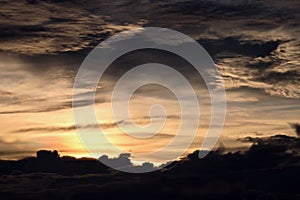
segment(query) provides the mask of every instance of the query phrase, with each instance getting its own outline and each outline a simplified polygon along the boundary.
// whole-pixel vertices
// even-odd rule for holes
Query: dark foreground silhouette
[[[16,161],[0,161],[0,199],[114,199],[118,198],[127,199],[203,199],[207,200],[214,199],[270,199],[274,200],[281,199],[300,199],[300,139],[283,135],[278,135],[267,138],[245,138],[240,141],[253,143],[250,149],[245,152],[228,153],[224,154],[219,150],[212,152],[205,158],[199,160],[197,151],[159,171],[143,174],[128,174],[115,171],[105,166],[96,160],[87,158],[77,159],[70,157],[60,157],[56,151],[38,151],[37,156]]]

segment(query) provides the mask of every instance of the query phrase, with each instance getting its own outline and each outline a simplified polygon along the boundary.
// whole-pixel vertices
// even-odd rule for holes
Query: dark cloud
[[[254,57],[262,57],[269,56],[273,51],[277,49],[277,48],[281,42],[279,41],[266,41],[244,40],[241,38],[227,37],[225,38],[211,39],[207,39],[199,40],[198,42],[209,52],[211,56],[215,57],[219,54],[223,52],[231,52],[232,54],[236,54],[245,56]]]
[[[174,3],[169,6],[172,6],[172,10],[174,10],[185,15],[200,15],[198,16],[209,15],[213,19],[218,19],[218,16],[222,15],[222,18],[229,19],[235,16],[238,16],[243,15],[243,16],[247,15],[250,17],[257,17],[255,16],[264,13],[264,9],[262,8],[260,3],[253,1],[249,2],[243,1],[215,1],[211,0],[205,1],[206,0],[201,0],[199,1],[178,1],[180,2],[172,1],[176,3]],[[217,14],[212,14],[215,13]]]
[[[247,86],[251,88],[260,88],[270,95],[292,98],[299,98],[300,91],[297,86],[299,83],[298,77],[300,65],[298,61],[299,55],[296,49],[300,48],[298,38],[295,37],[299,31],[299,14],[294,10],[299,8],[299,3],[289,1],[290,7],[274,1],[253,1],[243,2],[229,1],[226,3],[219,1],[184,1],[180,2],[173,2],[170,7],[165,6],[172,12],[168,13],[165,21],[173,19],[172,16],[175,12],[182,14],[183,23],[176,24],[176,28],[198,38],[199,43],[203,45],[214,58],[217,64],[222,65],[221,72],[225,79],[225,84],[227,88]],[[197,26],[194,22],[198,22]]]
[[[104,1],[91,2],[78,0],[79,1],[32,1],[28,4],[24,1],[17,2],[6,1],[1,8],[1,25],[0,34],[3,38],[0,42],[0,49],[4,52],[11,52],[15,54],[36,55],[47,55],[51,54],[60,55],[73,54],[73,58],[82,57],[101,41],[120,31],[133,28],[133,25],[140,26],[160,26],[178,30],[191,36],[202,44],[214,58],[217,64],[223,65],[220,71],[224,77],[227,88],[246,86],[252,88],[262,88],[267,94],[291,98],[300,98],[300,92],[298,88],[300,65],[298,61],[300,44],[298,36],[300,31],[299,26],[300,15],[298,11],[300,7],[298,2],[289,0],[284,4],[277,1],[211,1],[151,1],[151,6],[145,2],[123,1],[114,2]],[[86,52],[79,56],[72,53]],[[75,69],[79,67],[79,60]]]
[[[62,132],[76,130],[76,128],[91,129],[97,129],[101,127],[102,128],[106,129],[113,128],[119,126],[117,125],[121,123],[124,121],[118,121],[120,122],[112,123],[108,123],[94,124],[80,125],[76,125],[61,127],[37,127],[31,128],[21,129],[14,131],[14,133],[18,133],[35,132],[43,132],[47,133],[52,132]]]
[[[242,153],[238,152],[222,153],[218,151],[212,152],[202,159],[198,158],[199,151],[194,152],[161,170],[155,172],[142,174],[130,174],[118,172],[105,166],[95,159],[88,158],[58,157],[56,152],[46,151],[39,151],[39,157],[31,157],[17,161],[6,161],[0,160],[0,181],[1,191],[0,195],[2,199],[54,199],[75,199],[116,198],[137,199],[175,199],[218,199],[222,198],[231,199],[275,199],[279,197],[283,199],[299,199],[299,154],[289,151],[289,142],[299,142],[299,138],[282,135],[277,135],[266,138],[245,138],[253,143],[250,149]],[[118,161],[124,166],[131,165],[130,154],[123,154],[116,158],[109,158],[103,155],[102,160]],[[152,163],[144,163],[142,167],[153,167]]]
[[[152,164],[154,163],[146,162],[145,162],[140,165],[134,165],[131,161],[130,156],[131,158],[131,154],[127,153],[122,153],[124,154],[120,154],[118,157],[112,158],[110,158],[106,155],[101,156],[99,159],[101,162],[110,167],[112,167],[115,169],[123,170],[127,171],[142,172],[148,172],[156,170],[165,166],[167,164],[164,164],[159,167],[156,167]]]
[[[8,114],[29,113],[37,113],[52,112],[65,109],[69,109],[73,108],[82,107],[90,105],[94,103],[88,100],[83,99],[74,101],[74,105],[72,105],[72,100],[70,100],[72,97],[68,95],[60,96],[61,101],[57,98],[48,98],[42,97],[44,98],[16,97],[18,96],[12,97],[5,97],[6,95],[2,96],[2,98],[6,101],[2,101],[1,103],[7,105],[21,105],[25,106],[26,105],[35,106],[28,109],[18,110],[14,110],[0,111],[0,114]],[[95,101],[99,104],[103,103],[107,101],[106,98],[100,97],[96,97]],[[11,99],[11,101],[8,100]]]
[[[34,141],[22,140],[15,139],[13,140],[10,139],[8,142],[5,138],[6,137],[0,137],[0,160],[4,158],[5,159],[11,158],[12,157],[16,158],[20,158],[24,157],[28,155],[32,155],[35,151],[37,149],[40,147],[40,146],[41,145]]]
[[[266,72],[261,76],[259,77],[258,75],[256,79],[262,81],[269,83],[274,84],[281,81],[287,81],[296,82],[300,81],[300,75],[299,71],[294,70],[283,72],[270,71],[272,72]]]
[[[42,79],[46,77],[51,77],[51,84],[56,85],[56,80],[65,78],[72,82],[75,74],[84,56],[101,41],[118,32],[140,26],[154,26],[171,28],[186,33],[202,44],[212,56],[217,64],[224,79],[227,89],[235,89],[244,90],[248,88],[257,93],[263,91],[269,95],[296,99],[300,97],[299,82],[299,74],[300,68],[299,13],[300,4],[296,1],[227,1],[189,1],[151,1],[151,4],[137,1],[120,1],[116,2],[106,1],[37,1],[1,1],[0,16],[0,50],[3,55],[17,55],[20,62],[27,61],[30,66],[23,66],[12,70],[12,75],[5,73],[1,77],[3,84],[6,88],[12,88],[10,83],[22,80],[24,74],[28,72],[34,75],[23,80],[31,80],[35,77]],[[0,89],[0,98],[2,109],[0,114],[31,113],[51,112],[71,108],[71,95],[51,98],[37,98]],[[142,56],[134,54],[124,59],[119,59],[119,65],[127,69],[123,62],[133,65],[148,61],[156,61],[170,55],[161,53],[156,56],[149,57],[149,53]],[[62,131],[73,130],[74,126],[68,127],[34,127],[17,131],[21,132],[36,131]],[[285,111],[297,108],[298,102],[278,108],[267,107],[270,99],[261,98],[265,111],[272,111],[281,109]],[[192,75],[195,71],[187,70],[186,64],[176,58],[164,64],[174,64],[188,76]],[[49,90],[48,79],[44,83],[36,82],[36,89]],[[32,108],[16,109],[12,110],[6,105],[32,105]],[[112,66],[110,75],[115,78],[126,70],[117,70]],[[53,69],[63,69],[71,74],[55,72],[58,76],[44,72]],[[12,68],[2,60],[3,67],[0,72],[8,72]],[[91,105],[89,101],[78,101],[79,106]],[[29,93],[33,93],[33,85],[24,89]],[[104,102],[108,99],[98,99],[98,102]],[[8,79],[12,81],[7,83],[3,81]],[[108,87],[103,89],[106,93]],[[68,90],[73,86],[68,85]],[[164,137],[170,137],[167,133]]]
[[[114,158],[110,158],[106,155],[101,156],[99,159],[100,161],[109,166],[112,166],[114,168],[119,169],[130,167],[132,164],[130,160],[130,157],[131,155],[127,153],[123,153],[125,154],[120,154],[118,157]]]
[[[295,131],[298,137],[299,136],[300,138],[300,124],[296,123],[291,123],[290,125]]]
[[[0,34],[3,39],[0,43],[0,50],[10,52],[17,52],[21,54],[31,55],[38,54],[55,54],[65,52],[73,52],[82,51],[93,46],[114,33],[123,29],[129,29],[127,25],[122,26],[120,22],[112,18],[109,12],[119,5],[109,2],[102,2],[98,1],[94,3],[90,3],[85,1],[63,1],[59,2],[53,1],[33,1],[37,3],[26,4],[26,1],[13,2],[7,1],[2,1],[1,12],[1,28]],[[123,14],[120,11],[119,16]],[[106,8],[112,9],[110,11]]]

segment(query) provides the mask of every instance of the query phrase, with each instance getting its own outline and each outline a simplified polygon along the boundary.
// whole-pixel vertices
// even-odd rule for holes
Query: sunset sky
[[[124,30],[133,30],[145,27],[162,27],[177,30],[195,39],[206,49],[216,64],[223,78],[227,97],[227,115],[222,134],[219,140],[228,150],[238,150],[248,145],[237,140],[249,136],[262,137],[280,134],[295,136],[297,134],[290,124],[300,123],[300,103],[300,25],[300,2],[296,0],[278,1],[233,1],[229,4],[225,1],[202,0],[196,1],[175,0],[167,1],[134,1],[126,0],[113,3],[109,1],[41,1],[0,1],[0,122],[1,126],[0,139],[0,159],[15,159],[32,155],[39,149],[58,150],[61,154],[79,157],[90,156],[78,138],[73,117],[72,106],[73,85],[77,70],[88,53],[102,41]],[[118,125],[128,123],[127,119],[120,121],[114,121],[111,115],[109,98],[112,85],[123,71],[145,61],[158,60],[184,72],[197,89],[197,93],[200,97],[201,121],[197,136],[189,152],[199,148],[203,137],[207,130],[210,114],[208,95],[200,77],[195,76],[192,69],[182,60],[166,53],[150,51],[133,53],[113,64],[101,84],[97,87],[96,110],[100,125],[112,142],[128,152],[150,152],[165,145],[174,137],[180,121],[180,110],[173,94],[165,88],[156,85],[142,87],[137,92],[131,102],[130,113],[135,123],[142,126],[149,124],[148,108],[157,103],[164,105],[168,113],[166,125],[154,138],[147,140],[129,138],[118,129]],[[103,146],[99,156],[103,153],[116,156],[111,150]],[[163,120],[160,115],[152,120],[159,125]]]

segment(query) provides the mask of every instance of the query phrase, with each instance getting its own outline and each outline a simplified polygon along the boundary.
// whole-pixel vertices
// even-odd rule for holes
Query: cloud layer
[[[207,50],[214,60],[223,78],[227,91],[228,111],[223,140],[234,140],[241,135],[262,133],[270,136],[279,131],[289,134],[294,134],[287,122],[294,123],[293,127],[298,134],[300,87],[300,41],[299,37],[300,29],[300,2],[289,0],[284,2],[267,0],[246,1],[182,0],[158,1],[133,1],[124,0],[116,2],[107,1],[87,1],[83,0],[69,1],[31,0],[14,2],[9,0],[0,2],[0,81],[0,118],[3,129],[0,135],[3,140],[0,144],[6,149],[9,143],[20,149],[36,149],[40,144],[27,147],[32,141],[44,141],[64,143],[74,136],[68,135],[68,138],[52,138],[55,132],[74,132],[71,107],[73,82],[77,71],[86,54],[100,42],[120,31],[148,26],[164,27],[180,31],[194,38]],[[79,95],[83,96],[97,89],[97,107],[102,119],[108,116],[102,109],[109,106],[109,96],[115,80],[127,70],[146,61],[161,61],[180,70],[195,83],[201,83],[201,79],[189,65],[165,53],[159,52],[134,53],[114,63],[102,85],[97,88],[85,88]],[[174,98],[170,98],[165,90],[144,87],[135,97],[140,101],[135,118],[138,123],[147,125],[142,105],[159,100],[175,108]],[[204,106],[203,118],[205,122],[209,119],[207,95],[198,91]],[[37,133],[51,132],[47,137],[33,136],[32,132]],[[171,109],[174,125],[179,113]],[[169,129],[164,136],[170,138],[175,130]],[[83,100],[77,105],[86,106],[91,103]],[[111,120],[106,120],[103,124],[111,124]],[[201,126],[201,130],[204,134],[206,126]],[[63,145],[61,148],[71,148]]]
[[[107,1],[96,2],[76,1],[72,2],[58,1],[40,1],[3,2],[1,10],[1,37],[0,48],[2,52],[10,52],[28,55],[47,54],[57,54],[67,52],[81,52],[91,49],[101,41],[120,31],[143,26],[161,26],[181,31],[191,36],[202,44],[214,58],[219,67],[221,72],[224,77],[227,88],[232,88],[245,86],[253,88],[260,88],[270,95],[294,98],[300,98],[299,83],[299,73],[300,69],[298,60],[300,44],[298,36],[300,31],[299,21],[300,17],[298,10],[300,6],[297,1],[289,1],[284,4],[277,1],[221,1],[172,1],[154,2],[150,4],[126,1],[115,3]],[[180,21],[175,20],[179,17]]]

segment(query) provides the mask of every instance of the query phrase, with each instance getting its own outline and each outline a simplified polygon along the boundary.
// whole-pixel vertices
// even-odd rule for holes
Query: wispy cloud
[[[69,131],[76,130],[76,128],[93,129],[99,129],[100,127],[106,129],[113,128],[119,126],[117,125],[123,122],[121,120],[120,122],[112,123],[91,124],[83,125],[62,126],[44,127],[35,127],[23,129],[21,129],[13,131],[14,133],[18,133],[35,132],[43,132],[47,133],[52,132],[64,132]]]

